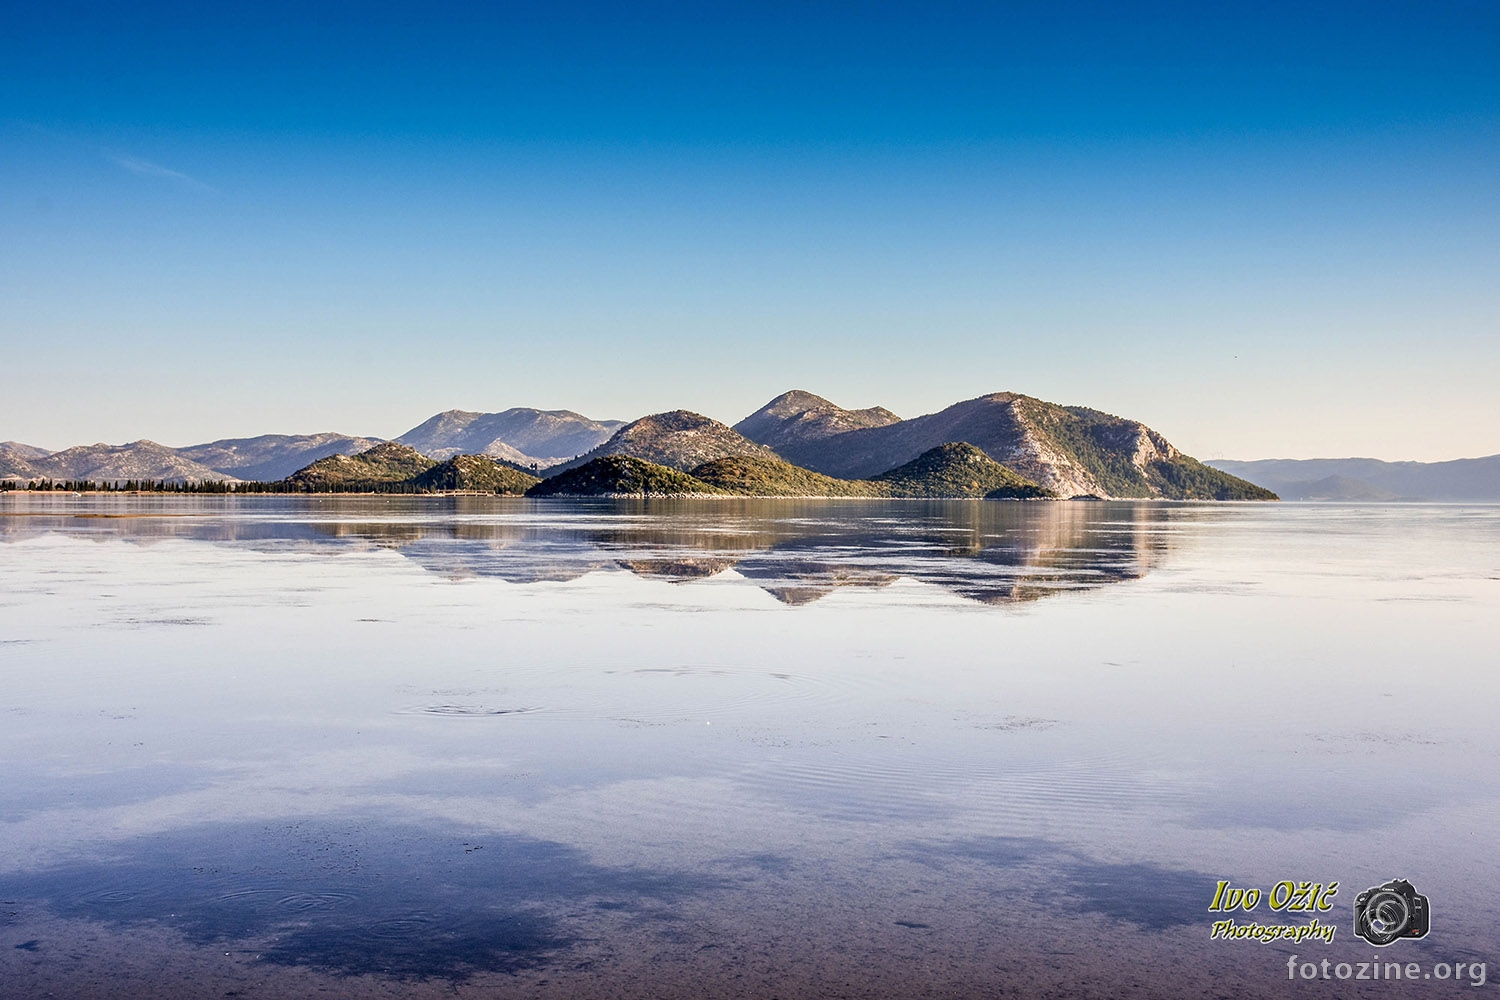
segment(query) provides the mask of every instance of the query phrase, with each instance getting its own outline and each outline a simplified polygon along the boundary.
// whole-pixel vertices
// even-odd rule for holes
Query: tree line
[[[0,481],[0,492],[149,493],[178,494],[292,494],[327,493],[423,494],[442,491],[400,481],[352,481],[312,485],[292,481],[248,482],[139,480],[109,481],[45,479],[28,481],[13,479]]]
[[[0,491],[53,492],[98,492],[209,493],[219,494],[235,492],[234,484],[213,481],[193,482],[184,482],[161,480],[144,480],[104,481],[65,479],[43,479],[26,481],[13,479],[0,482]]]

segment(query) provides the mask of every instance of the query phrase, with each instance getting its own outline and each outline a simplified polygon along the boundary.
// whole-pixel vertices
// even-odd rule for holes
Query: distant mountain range
[[[507,461],[521,467],[547,468],[587,453],[607,440],[625,423],[617,420],[596,421],[569,410],[544,411],[528,408],[514,408],[496,413],[450,410],[436,415],[394,440],[433,458],[444,459],[460,454],[485,455]]]
[[[1290,500],[1359,501],[1425,500],[1439,502],[1500,502],[1500,455],[1433,463],[1411,462],[1389,462],[1368,458],[1289,460],[1278,459],[1251,461],[1213,460],[1206,464],[1267,488]]]
[[[328,456],[360,454],[384,442],[382,438],[331,433],[307,435],[273,435],[217,441],[175,449],[145,440],[122,445],[95,444],[55,452],[15,442],[0,443],[0,480],[51,480],[205,482],[278,481]],[[545,468],[593,449],[623,425],[623,421],[595,421],[572,412],[515,408],[495,414],[453,410],[438,414],[396,439],[439,461],[460,454],[480,454],[507,461],[521,468]]]
[[[120,482],[131,480],[163,480],[169,482],[231,482],[281,479],[320,458],[337,453],[356,453],[377,445],[381,439],[332,434],[309,435],[268,435],[244,439],[230,439],[176,449],[145,440],[119,445],[99,444],[75,447],[54,453],[8,441],[0,445],[0,479],[51,479]]]
[[[175,450],[179,455],[224,476],[231,476],[237,479],[266,481],[281,479],[316,460],[334,454],[352,454],[364,451],[380,443],[380,438],[351,436],[333,433],[309,435],[264,435],[252,438],[222,440]]]
[[[593,420],[571,411],[516,408],[496,413],[445,410],[392,441],[333,434],[232,439],[175,450],[147,441],[118,446],[96,445],[54,453],[10,442],[0,447],[0,478],[109,481],[255,482],[287,490],[462,490],[541,494],[630,495],[700,493],[766,496],[1061,497],[1204,499],[1274,499],[1272,492],[1183,455],[1161,435],[1139,422],[1083,407],[1063,407],[1016,393],[995,393],[955,404],[939,412],[904,420],[883,407],[851,410],[799,389],[783,394],[732,427],[691,411],[673,410],[629,422]]]
[[[53,453],[27,446],[18,446],[8,443],[0,447],[0,479],[63,479],[117,482],[148,479],[178,482],[233,481],[236,477],[205,466],[188,458],[184,452],[146,440],[120,445],[99,444],[74,447]]]

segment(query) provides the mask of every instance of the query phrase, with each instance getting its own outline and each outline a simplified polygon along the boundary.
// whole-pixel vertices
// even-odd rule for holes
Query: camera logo
[[[1430,911],[1427,897],[1417,893],[1412,883],[1403,879],[1395,879],[1359,893],[1354,902],[1355,921],[1354,926],[1355,934],[1375,947],[1383,947],[1404,939],[1420,939],[1428,934],[1430,927]]]

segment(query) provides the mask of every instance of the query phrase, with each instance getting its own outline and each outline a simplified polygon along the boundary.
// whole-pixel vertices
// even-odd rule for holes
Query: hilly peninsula
[[[1082,495],[1123,499],[1200,499],[1233,500],[1274,499],[1274,493],[1184,456],[1160,434],[1141,423],[1085,407],[1065,407],[1016,393],[998,392],[958,403],[933,414],[825,435],[815,419],[805,432],[796,413],[787,411],[805,403],[815,417],[826,401],[808,394],[786,393],[738,425],[753,434],[792,436],[797,440],[780,446],[798,453],[804,466],[829,475],[850,478],[876,476],[945,443],[968,442],[1005,467],[1062,497]],[[780,415],[775,425],[758,419],[774,410]]]
[[[940,498],[1043,499],[1054,497],[1051,492],[1003,467],[972,445],[953,443],[934,448],[905,465],[868,480],[844,480],[803,469],[782,460],[753,456],[736,456],[709,461],[687,472],[626,456],[603,456],[539,482],[527,492],[532,496],[671,497],[714,496],[818,498]]]
[[[655,413],[630,422],[596,421],[569,410],[443,411],[393,441],[337,434],[260,436],[172,449],[145,440],[122,446],[94,445],[53,453],[12,442],[0,445],[0,478],[45,488],[50,481],[72,481],[72,487],[173,483],[212,492],[478,492],[507,495],[844,497],[906,498],[1275,500],[1271,491],[1183,454],[1158,432],[1134,420],[1079,406],[1061,406],[1017,393],[994,393],[953,404],[937,412],[903,420],[884,406],[848,410],[807,391],[793,390],[778,396],[733,427],[688,409]],[[1340,480],[1318,490],[1348,489]]]

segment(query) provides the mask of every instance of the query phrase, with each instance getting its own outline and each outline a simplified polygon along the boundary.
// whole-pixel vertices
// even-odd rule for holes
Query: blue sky
[[[1341,456],[1436,459],[1500,452],[1500,5],[1490,4],[1044,4],[242,4],[32,4],[9,12],[0,50],[0,436],[49,447],[146,437],[177,445],[226,436],[331,430],[393,437],[439,409],[529,405],[620,418],[681,406],[733,422],[785,388],[807,388],[849,406],[885,405],[908,417],[987,391],[1010,389],[1141,418],[1199,457]]]

